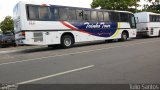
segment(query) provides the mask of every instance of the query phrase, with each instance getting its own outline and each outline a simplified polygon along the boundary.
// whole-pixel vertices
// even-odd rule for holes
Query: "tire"
[[[0,48],[4,48],[4,45],[0,45]]]
[[[126,41],[128,37],[126,32],[123,32],[121,36],[121,41]]]
[[[62,48],[69,48],[73,46],[74,42],[74,40],[72,36],[68,35],[63,35],[65,36],[62,36],[61,40],[61,44]]]
[[[159,33],[158,37],[160,37],[160,30]]]

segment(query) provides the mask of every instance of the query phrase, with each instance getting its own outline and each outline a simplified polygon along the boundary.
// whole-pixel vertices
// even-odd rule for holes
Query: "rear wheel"
[[[121,36],[121,41],[126,41],[128,37],[126,32],[123,32]]]
[[[4,45],[0,45],[0,48],[4,48]]]
[[[61,45],[63,48],[67,48],[72,47],[72,46],[74,43],[74,38],[73,40],[72,36],[68,35],[64,35],[63,37],[62,35],[61,41]]]

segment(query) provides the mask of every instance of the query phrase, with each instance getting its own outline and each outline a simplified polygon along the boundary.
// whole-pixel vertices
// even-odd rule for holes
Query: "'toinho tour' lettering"
[[[86,28],[111,28],[111,25],[108,25],[103,22],[102,23],[90,24],[89,22],[85,22],[84,25],[86,25]]]

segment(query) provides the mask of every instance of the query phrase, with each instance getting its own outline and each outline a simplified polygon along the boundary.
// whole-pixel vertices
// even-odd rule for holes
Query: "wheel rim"
[[[126,40],[127,39],[127,35],[125,34],[123,34],[123,39]]]
[[[70,46],[71,44],[71,39],[69,38],[65,38],[64,41],[64,45],[66,46]]]

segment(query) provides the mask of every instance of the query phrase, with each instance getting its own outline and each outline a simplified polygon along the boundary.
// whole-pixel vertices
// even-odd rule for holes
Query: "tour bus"
[[[74,43],[82,42],[100,40],[106,40],[119,39],[124,41],[130,38],[132,38],[136,37],[136,24],[134,14],[130,13],[132,12],[124,11],[109,10],[97,9],[84,8],[74,7],[45,4],[40,4],[24,2],[18,2],[20,3],[16,4],[13,11],[14,15],[13,20],[14,18],[14,27],[16,42],[17,44],[38,45],[46,45],[51,46],[56,45],[60,45],[65,48],[71,47]]]
[[[156,36],[160,36],[160,14],[149,12],[142,12],[138,13],[135,13],[135,17],[137,18],[137,34],[141,36],[145,36],[149,37]]]

